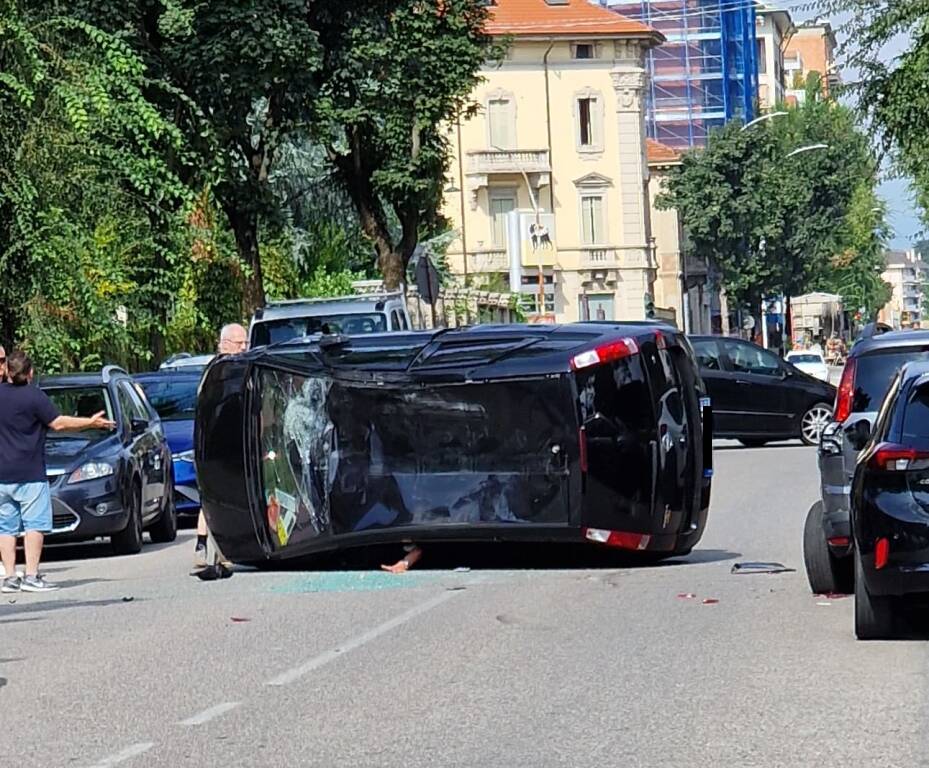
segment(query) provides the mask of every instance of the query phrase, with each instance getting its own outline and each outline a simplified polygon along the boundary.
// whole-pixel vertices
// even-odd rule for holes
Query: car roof
[[[403,298],[399,292],[389,294],[374,294],[316,299],[301,299],[273,302],[257,310],[253,319],[255,323],[278,319],[336,314],[348,314],[381,311],[396,303],[403,307]]]
[[[135,374],[131,377],[135,380],[141,383],[165,380],[188,380],[186,379],[198,380],[202,377],[202,370],[191,370],[191,367],[182,367],[180,368],[169,368]]]
[[[129,374],[124,370],[116,366],[105,366],[101,371],[89,372],[77,372],[38,377],[38,383],[39,387],[72,388],[91,386],[105,386],[113,378],[129,378]]]
[[[890,331],[860,340],[856,343],[850,352],[850,356],[857,356],[878,350],[913,347],[929,347],[929,330],[910,330]]]

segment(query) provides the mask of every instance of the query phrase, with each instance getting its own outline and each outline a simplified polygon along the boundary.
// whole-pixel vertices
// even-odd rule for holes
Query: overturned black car
[[[711,411],[687,339],[673,328],[647,323],[585,323],[559,326],[478,326],[470,329],[348,337],[312,336],[212,361],[204,376],[197,410],[195,448],[203,509],[223,554],[237,562],[259,563],[348,546],[410,540],[588,541],[663,557],[688,553],[700,539],[706,523],[711,481]]]

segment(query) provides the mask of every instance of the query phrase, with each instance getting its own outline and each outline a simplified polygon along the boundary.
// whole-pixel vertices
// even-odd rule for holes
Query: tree
[[[78,0],[67,3],[74,13],[122,36],[145,64],[152,77],[171,84],[170,89],[158,88],[146,94],[183,129],[195,153],[194,160],[177,169],[195,191],[209,184],[227,219],[246,270],[244,313],[249,314],[264,302],[259,242],[261,223],[274,222],[281,211],[268,183],[281,145],[299,130],[314,95],[311,75],[320,58],[316,35],[310,27],[306,0]]]
[[[314,3],[310,9],[311,24],[323,49],[322,64],[313,74],[314,99],[309,109],[314,136],[326,146],[331,160],[353,204],[361,226],[376,250],[378,265],[388,288],[395,289],[404,279],[406,268],[421,235],[434,235],[444,227],[438,219],[450,149],[443,126],[473,108],[468,99],[480,79],[480,66],[501,57],[503,50],[484,33],[489,5],[481,0],[444,0],[440,4],[415,0],[374,0],[365,3],[349,2]],[[392,232],[388,211],[395,213],[399,232]]]
[[[681,165],[670,177],[658,205],[678,208],[694,254],[709,260],[721,270],[726,290],[735,301],[757,307],[762,297],[776,292],[790,297],[814,288],[825,288],[834,283],[831,260],[848,246],[849,230],[846,221],[856,189],[874,192],[876,160],[871,156],[865,136],[856,129],[850,110],[822,98],[819,78],[809,79],[804,105],[782,109],[788,113],[744,129],[735,121],[712,135],[705,150],[686,154]],[[846,269],[871,268],[856,256],[845,265]]]

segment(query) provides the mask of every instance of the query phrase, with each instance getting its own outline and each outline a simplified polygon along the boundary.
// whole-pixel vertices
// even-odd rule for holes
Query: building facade
[[[795,30],[790,14],[783,10],[761,3],[756,8],[756,40],[757,50],[756,57],[758,69],[758,104],[762,110],[769,110],[786,100],[786,85],[784,59],[784,51]]]
[[[885,257],[886,267],[881,278],[892,287],[892,298],[879,314],[879,320],[895,328],[917,328],[922,327],[924,320],[922,316],[926,285],[929,280],[929,266],[915,250],[895,250],[888,251]]]
[[[660,31],[667,38],[664,44],[647,52],[646,67],[649,77],[647,96],[647,135],[675,149],[705,145],[710,131],[735,117],[748,121],[754,117],[758,90],[758,81],[755,4],[705,0],[600,0],[601,4],[628,18],[638,20]]]
[[[653,296],[657,269],[648,195],[644,105],[647,80],[646,53],[663,39],[652,28],[581,0],[496,0],[487,31],[510,40],[507,59],[484,70],[484,80],[472,97],[479,107],[475,115],[449,126],[452,177],[446,192],[443,211],[460,235],[448,250],[448,266],[471,284],[519,291],[530,319],[568,321],[583,319],[642,319]]]
[[[787,42],[784,53],[784,63],[786,83],[786,93],[789,101],[802,102],[805,97],[805,86],[808,75],[816,71],[821,77],[824,94],[828,96],[840,82],[836,61],[836,37],[829,22],[813,22],[798,26]]]

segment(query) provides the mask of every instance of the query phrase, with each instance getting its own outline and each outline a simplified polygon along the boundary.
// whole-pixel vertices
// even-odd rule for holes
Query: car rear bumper
[[[854,539],[862,564],[865,581],[870,592],[877,595],[902,595],[920,593],[929,593],[929,514],[922,512],[904,493],[888,500],[891,494],[884,494],[881,507],[872,503],[867,504],[867,515],[856,514],[854,520]],[[876,567],[877,543],[883,539],[887,541],[886,564],[880,568]]]

